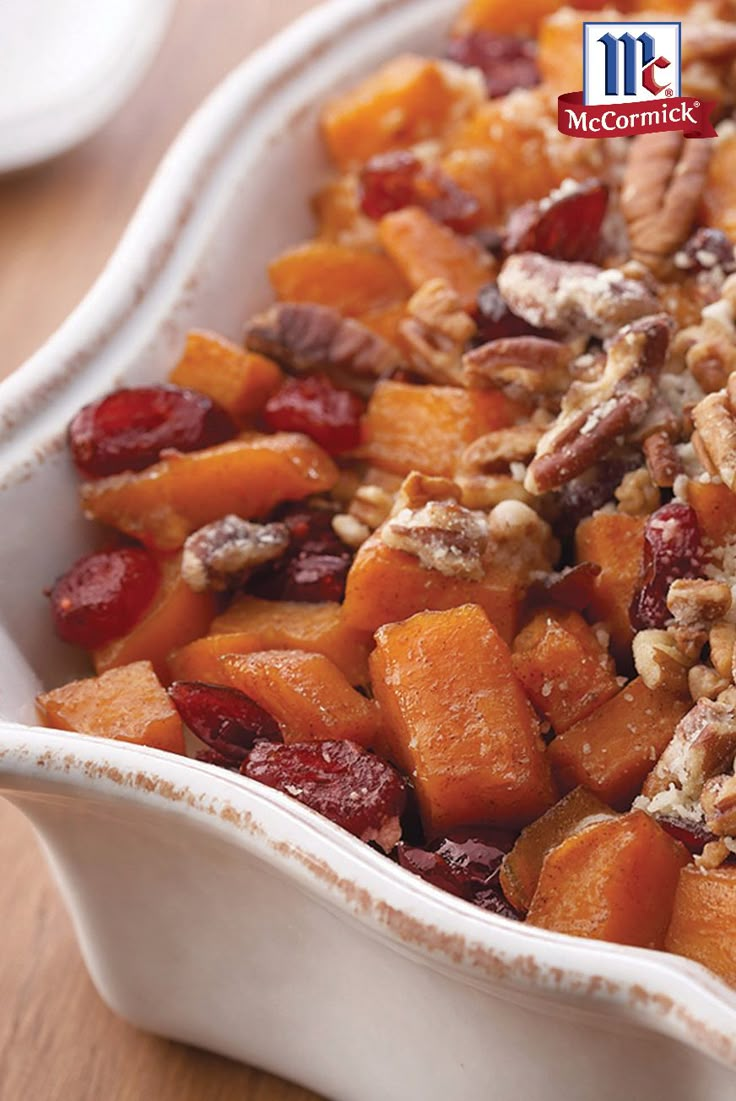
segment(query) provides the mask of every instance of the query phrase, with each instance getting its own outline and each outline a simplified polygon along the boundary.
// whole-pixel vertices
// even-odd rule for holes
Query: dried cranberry
[[[516,88],[530,88],[540,83],[540,75],[536,61],[536,45],[532,39],[513,36],[498,35],[485,31],[475,31],[469,34],[452,39],[448,48],[448,58],[465,67],[479,68],[485,77],[488,96],[492,98],[503,96]]]
[[[303,506],[296,505],[281,511],[279,517],[291,531],[291,542],[285,554],[254,572],[248,583],[248,591],[267,599],[308,602],[342,601],[346,580],[354,554],[338,537],[332,529],[332,512],[325,509],[306,510]]]
[[[504,896],[500,888],[492,887],[477,893],[472,900],[478,906],[488,911],[499,915],[511,920],[518,921],[522,921],[522,915],[514,909]]]
[[[701,227],[695,231],[675,257],[675,265],[682,270],[693,272],[704,271],[720,268],[724,273],[732,273],[736,268],[736,260],[733,243],[722,230],[712,227]]]
[[[208,397],[195,391],[167,385],[119,390],[83,407],[72,420],[69,429],[69,442],[73,458],[79,470],[87,477],[96,478],[124,472],[141,470],[158,461],[162,451],[169,448],[187,452],[203,449],[229,440],[237,434],[237,428],[227,413]]]
[[[639,587],[631,603],[630,616],[632,626],[637,630],[662,627],[671,617],[665,601],[673,580],[699,577],[702,571],[703,552],[697,515],[692,507],[674,499],[661,507],[649,516],[645,527],[643,564]]]
[[[700,854],[707,843],[716,840],[715,836],[706,829],[703,824],[692,822],[686,822],[675,816],[664,815],[656,817],[656,822],[676,840],[680,842],[694,855]]]
[[[168,688],[169,696],[186,726],[213,750],[229,762],[240,764],[257,739],[280,740],[279,726],[268,713],[245,694],[233,688],[197,682],[176,682]]]
[[[364,403],[355,393],[336,387],[325,375],[314,375],[303,378],[287,380],[269,400],[265,408],[264,416],[266,424],[274,431],[300,432],[312,438],[332,456],[354,449],[361,442],[361,418],[364,412]]]
[[[361,210],[373,220],[410,205],[420,206],[436,220],[459,232],[467,232],[472,228],[480,209],[479,201],[436,166],[425,166],[419,158],[409,152],[402,151],[377,155],[370,159],[362,169],[359,178],[359,191]]]
[[[399,819],[406,801],[405,782],[391,765],[350,741],[328,741],[318,743],[284,745],[262,742],[256,744],[240,769],[244,775],[288,794],[365,841],[375,841],[388,852],[399,839]]]
[[[598,251],[600,232],[608,201],[608,188],[598,180],[586,180],[569,189],[561,189],[539,202],[528,202],[516,209],[509,218],[504,239],[505,253],[532,251],[565,261],[583,261],[592,259]]]
[[[478,330],[474,343],[479,345],[498,339],[528,335],[547,335],[548,330],[537,330],[523,319],[512,312],[501,295],[496,283],[489,283],[480,289],[477,296],[474,314]]]
[[[239,772],[239,764],[230,760],[214,750],[207,749],[199,751],[195,754],[195,759],[204,763],[210,764],[233,771]]]
[[[144,548],[127,547],[90,554],[80,559],[56,581],[50,593],[53,619],[57,634],[66,641],[87,649],[94,649],[128,633],[142,617],[156,595],[160,581],[160,571],[156,559]]]
[[[469,901],[475,901],[479,893],[494,890],[503,858],[513,846],[515,839],[514,835],[505,831],[476,826],[454,831],[422,848],[400,843],[397,852],[399,863],[431,884]]]

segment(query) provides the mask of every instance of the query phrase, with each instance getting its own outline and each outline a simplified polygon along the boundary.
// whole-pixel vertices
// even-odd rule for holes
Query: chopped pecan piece
[[[705,664],[697,664],[688,670],[688,689],[692,699],[696,702],[703,698],[714,700],[719,696],[721,692],[729,686],[729,681],[719,675],[715,669]]]
[[[483,513],[466,509],[455,501],[446,499],[429,501],[417,509],[404,508],[386,522],[381,530],[381,538],[389,546],[416,556],[425,568],[436,570],[446,576],[480,580],[484,576],[483,557],[488,544],[489,530],[488,521]]]
[[[734,666],[734,655],[736,648],[736,624],[724,621],[713,623],[710,628],[708,640],[711,662],[718,673],[730,682],[733,678]]]
[[[270,356],[297,373],[332,369],[359,376],[377,378],[401,365],[401,357],[395,347],[357,321],[342,316],[337,310],[316,304],[283,302],[275,305],[251,320],[246,328],[245,343],[248,349]]]
[[[693,418],[697,433],[696,451],[701,445],[708,458],[722,480],[732,491],[736,491],[736,419],[726,392],[720,391],[708,395],[698,403],[693,411]]]
[[[280,523],[260,524],[249,522],[231,514],[201,528],[188,537],[184,545],[181,570],[183,579],[195,591],[215,590],[222,591],[240,586],[254,568],[281,556],[287,549],[290,539],[288,526]]]
[[[661,503],[661,496],[657,486],[653,483],[647,468],[640,468],[636,470],[627,472],[614,492],[614,496],[619,501],[619,511],[629,515],[648,515],[657,509]]]
[[[563,401],[562,412],[551,428],[541,439],[525,480],[526,489],[534,495],[558,488],[604,458],[617,442],[643,421],[655,393],[657,379],[666,355],[670,329],[669,319],[664,315],[653,315],[622,328],[610,346],[605,370],[599,381],[591,384],[578,383],[572,386]]]
[[[698,630],[707,630],[716,622],[723,619],[731,607],[732,597],[730,586],[721,581],[704,579],[677,579],[670,585],[667,596],[667,607],[677,622],[681,626]]]
[[[731,324],[726,324],[717,317],[712,317],[705,315],[698,325],[688,327],[678,334],[678,346],[684,351],[685,365],[705,393],[712,393],[725,387],[729,376],[736,368],[736,334]]]
[[[678,694],[684,694],[688,687],[688,669],[691,664],[666,631],[659,629],[648,629],[636,633],[633,642],[633,655],[636,671],[649,689],[659,689]]]
[[[687,141],[680,131],[638,135],[631,141],[621,195],[621,205],[628,226],[632,257],[654,268],[674,253],[687,240],[696,217],[704,186],[711,154],[711,143],[706,141]]]
[[[654,485],[661,487],[673,487],[676,478],[683,472],[683,465],[680,456],[666,431],[656,431],[646,437],[642,445],[647,468],[650,478]]]
[[[678,724],[672,739],[644,784],[643,794],[650,798],[674,785],[687,799],[698,799],[706,781],[732,764],[736,748],[736,713],[734,707],[719,700],[714,701],[703,698],[693,707]]]
[[[470,444],[461,455],[457,468],[459,474],[493,474],[507,472],[513,463],[525,463],[533,456],[544,429],[531,423],[496,430],[478,438]]]
[[[465,354],[462,360],[462,380],[466,386],[477,388],[496,388],[532,394],[556,394],[564,391],[570,382],[567,367],[570,357],[569,349],[558,341],[532,336],[516,336],[491,341]]]
[[[488,518],[490,543],[487,557],[495,564],[507,566],[516,572],[532,579],[532,575],[540,571],[548,572],[557,561],[560,548],[550,526],[529,506],[518,500],[504,500],[493,508]]]
[[[510,309],[537,328],[546,328],[571,333],[579,332],[604,338],[611,336],[624,325],[659,310],[657,299],[642,282],[626,278],[620,270],[613,268],[605,270],[590,264],[559,261],[534,253],[522,253],[509,256],[498,275],[499,288]]]
[[[705,816],[705,823],[708,830],[717,836],[733,836],[736,832],[736,775],[725,774],[713,777],[705,784],[701,796],[701,803]]]
[[[456,481],[461,493],[460,501],[466,507],[472,509],[489,510],[504,501],[519,501],[534,507],[535,500],[524,488],[522,482],[510,474],[487,475],[483,474],[464,474],[457,472]]]
[[[416,510],[433,501],[460,501],[460,489],[454,481],[445,477],[426,475],[417,471],[413,471],[404,478],[399,488],[392,511],[393,515],[405,508]]]
[[[427,281],[412,297],[407,306],[408,316],[399,324],[399,333],[407,351],[410,365],[422,377],[433,383],[442,384],[461,384],[461,362],[466,346],[476,332],[476,323],[463,309],[459,297],[445,280],[438,278]]]

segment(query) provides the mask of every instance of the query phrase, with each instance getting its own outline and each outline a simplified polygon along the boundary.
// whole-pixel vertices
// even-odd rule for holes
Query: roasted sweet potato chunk
[[[229,655],[221,659],[229,677],[229,684],[247,694],[278,722],[285,742],[290,743],[325,741],[346,739],[366,747],[374,745],[380,731],[380,716],[374,701],[367,699],[352,687],[337,666],[322,654],[273,650],[247,655]]]
[[[629,610],[634,592],[639,581],[643,558],[645,517],[628,515],[621,513],[610,514],[600,512],[582,521],[578,526],[576,534],[576,553],[578,562],[589,561],[600,565],[601,571],[596,580],[596,593],[590,607],[591,614],[604,623],[611,635],[612,649],[617,660],[625,664],[630,662],[630,648],[634,633],[629,616]]]
[[[87,515],[112,526],[160,550],[173,550],[182,545],[188,535],[207,523],[231,513],[247,519],[264,515],[278,503],[329,490],[337,482],[338,470],[326,453],[311,440],[299,434],[281,433],[266,436],[253,433],[219,446],[187,454],[175,453],[139,474],[119,475],[84,484],[81,490],[82,505]]]
[[[736,985],[736,866],[729,864],[713,869],[701,870],[689,864],[681,870],[674,901],[671,921],[664,945],[666,950],[702,963],[730,984]]]
[[[361,318],[367,312],[403,303],[408,299],[409,289],[398,269],[390,259],[381,253],[322,241],[315,241],[283,253],[269,265],[269,275],[276,295],[282,301],[311,302],[335,308],[346,316]]]
[[[171,656],[170,663],[174,678],[178,680],[212,681],[222,670],[218,658],[227,653],[242,654],[270,650],[299,650],[321,653],[335,663],[351,684],[367,684],[370,635],[352,628],[347,623],[341,606],[336,603],[316,604],[263,600],[250,596],[241,596],[236,599],[227,611],[213,620],[208,637],[198,638]]]
[[[245,426],[251,423],[262,411],[271,395],[280,387],[284,375],[276,363],[264,356],[246,351],[222,337],[205,331],[193,330],[188,333],[182,358],[169,376],[171,382],[179,386],[196,390],[210,397],[229,413],[236,423]]]
[[[420,207],[409,206],[381,218],[378,230],[381,243],[411,288],[417,290],[426,282],[435,278],[443,278],[456,293],[465,309],[470,310],[474,307],[478,291],[493,278],[494,272],[489,255],[472,239],[463,237],[436,221]]]
[[[128,742],[183,754],[185,750],[181,721],[166,692],[158,681],[150,662],[140,661],[107,671],[100,676],[73,682],[37,696],[37,707],[41,722],[46,726]]]
[[[691,859],[686,849],[666,833],[658,823],[642,811],[634,811],[626,815],[597,823],[569,837],[546,855],[527,919],[530,924],[564,933],[639,947],[662,948],[670,919],[679,872]]]
[[[614,816],[614,812],[585,788],[579,787],[570,792],[538,819],[525,827],[513,848],[504,859],[500,874],[500,880],[505,897],[519,911],[524,913],[529,909],[539,878],[546,855],[570,836],[594,820]]]
[[[556,609],[543,609],[536,614],[514,640],[512,660],[515,672],[536,708],[549,721],[556,734],[564,732],[617,693],[619,689],[612,660],[582,616],[575,612]]]
[[[377,646],[370,660],[373,689],[383,714],[386,737],[394,759],[411,775],[414,783],[424,826],[430,837],[461,824],[471,823],[513,827],[526,824],[554,802],[554,790],[535,715],[513,671],[509,650],[480,607],[466,605],[446,611],[420,613],[401,623],[388,624],[376,633]]]
[[[362,451],[363,456],[377,466],[402,475],[416,470],[426,474],[450,477],[462,452],[468,444],[480,436],[513,423],[516,407],[497,391],[465,390],[457,387],[428,385],[422,386],[388,380],[378,384],[373,392],[363,424],[365,441]]]
[[[606,802],[619,809],[626,809],[640,790],[644,780],[671,739],[677,724],[692,706],[691,698],[675,696],[660,689],[649,689],[638,677],[586,717],[554,739],[548,750],[554,773],[562,790],[569,790],[578,785],[584,785]]]
[[[425,568],[414,555],[388,546],[382,540],[379,533],[369,538],[359,549],[349,572],[343,609],[345,621],[355,629],[372,633],[385,624],[405,619],[421,611],[440,611],[471,603],[481,606],[504,642],[510,643],[517,626],[524,590],[521,578],[505,567],[489,566],[485,577],[481,580],[448,577],[435,570]]]
[[[732,540],[736,534],[736,495],[724,484],[715,482],[703,483],[693,480],[688,485],[688,502],[696,512],[701,535],[706,551],[714,547],[721,547]]]
[[[167,660],[173,649],[182,646],[205,633],[215,613],[214,597],[211,592],[195,593],[181,576],[181,555],[160,556],[161,584],[157,596],[146,614],[128,634],[96,649],[92,654],[97,673],[102,673],[109,669],[144,660],[150,661],[158,678],[167,685],[173,677]]]
[[[505,4],[500,0],[469,0],[463,8],[455,23],[453,30],[457,34],[465,34],[480,30],[489,31],[496,34],[533,35],[544,18],[557,9],[559,5],[553,0],[527,0],[511,5]],[[604,6],[606,0],[602,0],[599,4],[586,0],[586,7],[596,9]]]

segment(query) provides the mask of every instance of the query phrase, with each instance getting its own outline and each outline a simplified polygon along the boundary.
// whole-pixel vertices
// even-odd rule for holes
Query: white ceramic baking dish
[[[150,750],[34,728],[31,699],[39,684],[53,685],[79,671],[69,650],[53,640],[42,588],[90,543],[95,533],[78,515],[74,475],[63,448],[64,427],[78,406],[118,382],[160,378],[175,358],[188,325],[205,325],[237,338],[248,315],[269,299],[263,268],[276,250],[309,234],[308,196],[326,170],[315,127],[318,106],[328,94],[401,49],[437,49],[456,0],[352,0],[317,9],[236,71],[195,115],[165,160],[120,247],[89,296],[46,346],[0,388],[0,715],[0,789],[33,823],[73,918],[90,974],[106,1003],[139,1027],[220,1052],[303,1083],[334,1101],[476,1101],[522,1097],[527,1101],[618,1101],[646,1097],[670,1101],[722,1101],[736,1090],[736,995],[700,966],[666,955],[574,939],[516,925],[436,891],[285,796],[210,766]]]

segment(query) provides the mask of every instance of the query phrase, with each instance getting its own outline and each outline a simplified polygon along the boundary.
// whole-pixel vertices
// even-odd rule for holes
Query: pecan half
[[[270,356],[297,373],[333,369],[357,376],[377,378],[401,365],[401,356],[395,347],[356,320],[345,318],[335,309],[315,304],[282,302],[275,305],[249,322],[245,332],[245,344],[248,349]]]
[[[569,349],[558,341],[532,336],[518,336],[498,339],[488,342],[465,354],[462,359],[462,382],[470,388],[498,388],[514,392],[545,395],[563,393],[570,381],[567,367],[570,357]]]
[[[238,587],[255,567],[282,555],[288,547],[290,540],[288,527],[280,523],[259,524],[250,522],[231,514],[201,528],[188,537],[184,545],[181,570],[183,579],[195,591],[215,590],[220,591]]]
[[[659,307],[656,298],[642,282],[626,278],[620,270],[613,268],[605,270],[590,264],[558,261],[535,253],[522,253],[509,256],[498,275],[498,285],[504,299],[512,311],[537,328],[546,328],[571,333],[579,332],[600,337],[611,337],[623,325],[657,311]]]
[[[712,150],[710,141],[686,141],[682,133],[674,131],[640,135],[632,139],[621,192],[621,206],[628,227],[632,257],[650,266],[656,267],[675,252],[687,240],[695,220],[706,178]]]
[[[725,582],[707,579],[677,579],[670,584],[666,599],[667,607],[679,626],[701,630],[707,630],[715,623],[723,619],[730,609],[732,601],[731,588]]]
[[[435,570],[446,576],[480,581],[484,575],[483,558],[488,542],[489,533],[488,522],[484,514],[467,509],[452,500],[428,501],[419,509],[404,508],[386,522],[381,530],[382,541],[388,546],[416,556],[425,568]]]
[[[469,444],[460,457],[457,467],[457,473],[461,475],[486,474],[494,474],[508,472],[512,463],[526,463],[534,454],[539,441],[544,433],[544,428],[530,423],[496,430],[478,438]]]
[[[723,481],[732,491],[736,491],[736,420],[727,392],[720,391],[708,395],[696,405],[693,411],[693,418],[697,433],[696,450],[702,446],[708,459]]]
[[[736,748],[736,710],[728,704],[703,698],[687,713],[677,726],[672,739],[644,784],[643,794],[650,798],[674,785],[686,798],[698,799],[706,781],[732,764]]]
[[[476,323],[463,309],[459,297],[443,278],[428,280],[410,299],[407,306],[407,317],[399,323],[400,338],[407,352],[409,362],[417,374],[434,384],[461,384],[461,361],[466,346],[476,332]]]
[[[655,393],[657,379],[665,359],[670,331],[670,322],[666,315],[654,315],[637,321],[621,330],[609,348],[606,367],[599,381],[591,384],[578,383],[571,387],[563,402],[562,412],[552,427],[541,439],[534,459],[528,469],[524,487],[531,493],[539,494],[558,488],[586,470],[608,454],[618,441],[643,421]]]

